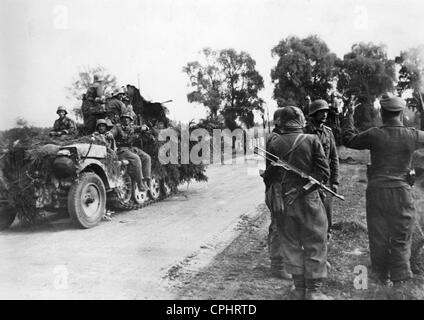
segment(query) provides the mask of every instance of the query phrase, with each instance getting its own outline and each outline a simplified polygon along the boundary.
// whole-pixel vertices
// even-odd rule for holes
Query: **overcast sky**
[[[137,84],[137,74],[140,74],[141,93],[146,98],[156,101],[174,100],[168,105],[171,118],[186,121],[205,116],[205,109],[188,103],[186,97],[188,91],[186,75],[181,70],[186,63],[197,59],[199,50],[207,46],[215,49],[232,48],[249,52],[256,61],[258,70],[265,79],[265,89],[261,94],[272,113],[276,105],[272,98],[272,87],[269,70],[276,64],[269,52],[280,40],[290,35],[305,36],[317,33],[329,46],[331,50],[341,57],[348,51],[353,43],[361,41],[387,44],[389,56],[393,57],[401,51],[424,43],[424,20],[422,16],[424,2],[420,0],[389,1],[385,0],[363,1],[291,0],[110,0],[0,0],[0,71],[0,105],[1,109],[0,130],[14,126],[17,117],[24,117],[33,125],[50,127],[56,117],[55,110],[60,103],[71,107],[66,89],[75,77],[81,65],[102,65],[118,78],[118,84]]]

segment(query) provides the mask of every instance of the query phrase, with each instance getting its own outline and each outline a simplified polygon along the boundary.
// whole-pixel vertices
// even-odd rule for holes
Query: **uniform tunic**
[[[53,127],[53,131],[58,132],[62,132],[65,134],[75,134],[77,131],[76,125],[74,121],[66,116],[62,119],[62,118],[55,120]]]
[[[326,242],[327,230],[327,219],[323,205],[317,189],[306,193],[302,193],[290,204],[285,196],[283,218],[278,221],[282,232],[282,249],[287,272],[296,275],[302,275],[307,279],[319,279],[327,276],[326,262],[327,256],[327,246]],[[313,176],[320,181],[327,181],[330,175],[329,168],[322,146],[317,136],[302,133],[302,128],[284,133],[270,142],[269,151],[281,159],[285,160],[305,173]],[[308,183],[295,174],[283,171],[279,173],[283,181],[281,192],[285,193],[293,188],[299,188]],[[304,139],[294,151],[289,156],[285,155],[292,147],[297,136],[303,135]]]
[[[406,179],[411,164],[412,154],[416,149],[424,147],[424,132],[403,126],[401,122],[393,120],[389,122],[385,122],[383,126],[371,128],[358,134],[353,123],[353,117],[350,115],[342,120],[343,136],[344,142],[347,147],[355,149],[369,149],[371,154],[371,164],[367,169],[368,183],[366,194],[366,210],[369,240],[371,260],[373,268],[382,278],[388,278],[389,273],[392,281],[406,280],[412,276],[410,267],[411,239],[416,213],[411,192],[411,188]]]
[[[317,135],[322,145],[328,162],[330,167],[330,173],[329,186],[339,184],[339,161],[338,157],[336,144],[334,136],[331,128],[324,125],[317,127],[314,123],[310,122],[305,128],[305,133]],[[328,227],[330,232],[332,223],[333,197],[326,194],[323,202],[325,207],[328,221]]]

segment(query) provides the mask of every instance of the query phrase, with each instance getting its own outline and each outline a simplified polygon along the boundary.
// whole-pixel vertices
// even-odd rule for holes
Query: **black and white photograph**
[[[0,300],[111,300],[164,301],[154,312],[160,318],[240,315],[248,319],[262,313],[264,301],[296,300],[424,300],[424,2],[417,0],[43,0],[0,0],[0,238]]]

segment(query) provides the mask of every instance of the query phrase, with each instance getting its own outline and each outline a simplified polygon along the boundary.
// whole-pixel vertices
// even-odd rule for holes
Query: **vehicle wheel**
[[[173,191],[171,187],[170,188],[169,184],[164,181],[163,180],[162,185],[163,194],[168,197],[169,196],[171,195]]]
[[[15,219],[16,215],[16,209],[15,209],[11,207],[7,204],[1,204],[0,207],[0,230],[2,230],[6,229],[12,224]]]
[[[116,188],[116,197],[119,202],[124,205],[128,205],[131,204],[132,190],[133,192],[132,188],[133,182],[132,184],[132,179],[128,173],[125,173],[124,175],[119,178],[118,184]]]
[[[152,178],[151,180],[151,184],[149,192],[150,196],[153,199],[151,200],[156,200],[160,198],[161,194],[161,186],[159,180],[155,178]]]
[[[142,191],[138,189],[137,183],[133,183],[133,194],[135,202],[139,205],[141,205],[148,201],[148,198],[147,191]]]
[[[105,187],[101,178],[94,173],[90,172],[83,172],[75,183],[71,187],[68,196],[68,208],[71,218],[75,224],[83,228],[91,228],[98,224],[101,220],[105,212],[106,200],[106,194]]]

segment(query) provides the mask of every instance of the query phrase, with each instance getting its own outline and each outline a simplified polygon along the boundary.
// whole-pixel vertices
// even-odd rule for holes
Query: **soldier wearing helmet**
[[[267,170],[280,181],[283,198],[284,211],[280,218],[277,222],[281,231],[281,244],[284,261],[287,272],[292,275],[295,289],[290,292],[295,299],[329,299],[320,290],[323,280],[327,275],[327,241],[326,237],[327,231],[327,220],[324,207],[316,189],[305,192],[300,191],[305,182],[296,174],[282,170],[278,167],[268,166]],[[289,106],[282,109],[280,115],[282,134],[271,141],[268,151],[296,167],[300,170],[322,182],[326,182],[329,177],[329,166],[322,146],[317,136],[303,133],[305,125],[305,118],[300,108]]]
[[[104,86],[103,82],[104,80],[100,74],[95,74],[93,77],[93,83],[89,87],[86,92],[83,96],[82,111],[84,121],[84,125],[86,133],[90,134],[94,132],[96,128],[96,123],[97,119],[104,118],[106,114],[105,103],[106,100],[104,92]]]
[[[389,279],[393,282],[394,294],[401,294],[408,280],[412,278],[412,274],[410,266],[411,244],[411,236],[416,215],[411,188],[413,184],[411,177],[411,160],[414,151],[424,147],[424,132],[413,128],[405,127],[402,122],[402,115],[406,107],[406,102],[401,98],[388,93],[383,95],[380,101],[381,109],[380,111],[383,125],[379,127],[374,127],[359,133],[354,126],[353,114],[356,106],[356,101],[352,101],[348,108],[345,116],[342,120],[343,138],[345,146],[354,149],[370,149],[371,163],[367,169],[368,183],[366,193],[366,212],[371,262],[374,274],[384,283],[388,283]]]
[[[305,133],[317,135],[323,147],[330,169],[330,173],[329,186],[333,191],[337,192],[339,183],[338,179],[339,177],[339,161],[335,139],[331,128],[325,125],[330,108],[327,102],[324,100],[319,99],[312,102],[309,109],[309,121],[305,129]],[[329,238],[331,233],[333,202],[333,197],[322,193],[320,194],[324,199],[324,204],[326,211],[328,222],[328,236]]]
[[[109,99],[106,103],[106,111],[107,117],[111,120],[113,124],[115,124],[119,123],[120,118],[125,112],[126,114],[127,109],[124,103],[121,101],[122,97],[125,93],[123,89],[121,88],[117,88],[113,91],[111,99]]]
[[[95,139],[101,142],[106,145],[108,151],[115,151],[116,149],[116,144],[113,135],[109,130],[113,127],[113,124],[108,120],[110,119],[98,119],[96,123],[96,130],[92,135]]]
[[[270,257],[271,269],[272,275],[278,278],[287,279],[291,279],[291,275],[286,272],[281,244],[281,223],[278,222],[283,215],[284,205],[283,207],[282,190],[281,192],[282,185],[275,175],[270,175],[270,170],[267,170],[263,175],[265,186],[265,202],[271,213],[271,222],[269,227],[268,242],[268,249]],[[269,149],[270,143],[282,134],[280,115],[283,109],[284,108],[279,108],[274,112],[273,121],[275,126],[272,132],[267,137],[266,144],[266,148]],[[269,162],[267,167],[269,168],[270,164]]]
[[[120,116],[121,123],[117,125],[110,131],[115,139],[118,149],[118,157],[128,160],[134,171],[133,177],[141,190],[145,190],[150,187],[151,175],[151,156],[137,147],[140,138],[139,134],[150,129],[146,126],[138,126],[133,124],[133,115],[130,113],[125,113]]]
[[[75,122],[67,116],[67,111],[65,107],[63,106],[59,106],[56,113],[59,115],[59,118],[54,122],[53,129],[50,133],[50,136],[55,136],[72,135],[77,133],[77,130]]]

